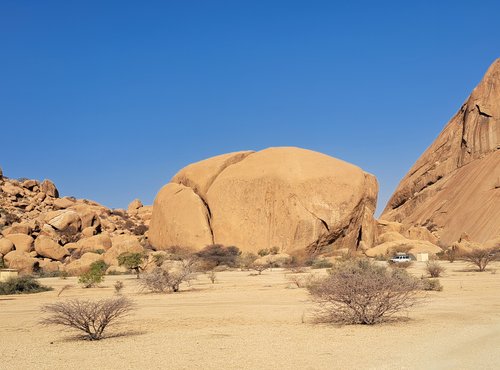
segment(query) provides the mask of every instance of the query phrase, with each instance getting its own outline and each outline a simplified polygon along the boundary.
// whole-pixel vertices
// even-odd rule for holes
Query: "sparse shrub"
[[[403,270],[399,269],[388,269],[384,266],[379,266],[368,260],[361,259],[357,260],[336,263],[329,272],[329,276],[319,280],[308,286],[309,292],[322,309],[318,313],[319,317],[329,322],[351,324],[375,324],[381,322],[403,310],[411,307],[417,303],[417,295],[420,289],[420,281]]]
[[[429,273],[430,277],[435,278],[440,277],[441,275],[445,270],[444,266],[442,266],[439,262],[435,261],[430,261],[426,263],[426,271]]]
[[[195,267],[194,260],[184,260],[174,264],[170,264],[170,266],[165,266],[161,268],[157,267],[150,273],[143,274],[143,276],[139,283],[141,287],[154,293],[161,293],[169,291],[174,292],[178,292],[182,282],[188,282],[192,277]]]
[[[333,265],[333,263],[328,260],[324,258],[320,258],[322,259],[316,259],[312,261],[311,267],[312,269],[316,269],[331,268]]]
[[[206,247],[197,253],[196,254],[199,258],[207,262],[208,262],[214,266],[225,265],[229,267],[237,267],[238,258],[241,254],[241,251],[237,247],[233,246],[224,246],[220,244],[213,244]]]
[[[269,250],[269,253],[273,255],[279,254],[280,250],[279,251],[279,247],[275,246],[273,248],[272,246]]]
[[[258,275],[261,275],[263,271],[264,271],[270,268],[270,266],[269,264],[265,264],[253,263],[250,268],[258,272]]]
[[[497,248],[478,248],[466,253],[464,253],[462,257],[464,261],[468,262],[469,264],[477,266],[479,272],[484,271],[489,263],[496,260],[500,259],[500,250]]]
[[[269,249],[265,248],[266,249],[261,249],[256,253],[260,256],[263,257],[270,254],[270,253]]]
[[[183,260],[191,258],[195,253],[193,249],[192,248],[177,246],[171,246],[166,249],[166,252],[170,254],[169,255],[168,259],[171,260]]]
[[[405,269],[406,269],[413,265],[413,263],[412,261],[408,261],[406,262],[390,262],[389,264],[392,268]]]
[[[134,235],[144,235],[144,233],[148,231],[148,227],[146,225],[142,224],[134,228],[133,229],[132,231]]]
[[[433,279],[426,278],[422,279],[422,289],[426,291],[441,291],[444,289],[443,288],[439,280],[440,279]]]
[[[256,259],[258,258],[257,255],[254,254],[250,252],[247,252],[239,257],[239,264],[240,268],[247,270],[249,270],[253,264]]]
[[[79,276],[78,283],[82,284],[84,288],[90,288],[95,286],[103,281],[105,272],[108,266],[102,261],[94,261],[90,266],[89,271]]]
[[[114,287],[115,293],[119,295],[124,287],[124,283],[121,281],[119,280],[115,282]]]
[[[293,284],[298,288],[306,288],[313,283],[314,280],[317,279],[317,276],[312,274],[291,274],[293,275],[288,275],[286,276],[288,281]]]
[[[162,254],[155,254],[152,256],[153,262],[156,267],[161,267],[166,260],[167,260],[167,256]]]
[[[24,276],[12,277],[4,282],[0,282],[0,295],[21,294],[27,294],[43,292],[52,290],[53,288],[45,286],[41,284],[35,279],[31,276],[26,275]]]
[[[102,339],[104,330],[129,314],[135,307],[132,301],[123,297],[118,298],[113,298],[96,301],[82,300],[77,299],[49,304],[42,306],[41,312],[48,315],[39,322],[43,325],[54,325],[67,327],[85,332],[85,337],[89,340],[98,340]]]
[[[123,266],[130,270],[134,270],[136,274],[137,279],[139,279],[140,272],[146,268],[148,259],[144,253],[138,253],[126,252],[119,255],[117,259],[119,266]]]
[[[453,246],[448,246],[446,247],[442,246],[443,251],[437,253],[437,257],[441,260],[447,260],[451,263],[453,263],[459,255],[458,250],[459,252],[458,246],[456,245],[451,245]]]
[[[215,270],[211,270],[207,272],[207,276],[213,285],[216,282],[217,278],[217,274]]]

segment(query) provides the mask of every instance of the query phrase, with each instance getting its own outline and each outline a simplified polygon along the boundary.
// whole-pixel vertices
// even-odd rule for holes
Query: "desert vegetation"
[[[487,266],[493,261],[500,259],[500,252],[499,248],[476,248],[469,252],[463,253],[461,258],[465,261],[471,265],[476,267],[479,272],[485,271]]]
[[[46,315],[40,322],[43,325],[55,325],[74,329],[85,333],[85,338],[92,341],[102,339],[105,330],[111,325],[115,324],[130,313],[135,307],[134,303],[128,298],[121,297],[119,298],[111,298],[94,301],[78,299],[63,301],[44,305],[41,309],[42,313]]]
[[[101,283],[104,279],[104,277],[107,266],[103,261],[96,261],[90,265],[89,271],[86,272],[80,275],[78,281],[84,288],[90,288],[95,286]]]
[[[413,306],[419,301],[418,294],[421,288],[419,280],[403,270],[397,269],[391,270],[365,259],[361,259],[336,263],[330,270],[328,277],[316,281],[307,287],[312,297],[319,305],[318,318],[327,322],[347,324],[366,324],[370,325],[379,323]]]
[[[19,276],[10,278],[4,282],[0,282],[0,295],[21,294],[26,294],[43,292],[52,290],[52,288],[41,284],[38,280],[31,276]]]

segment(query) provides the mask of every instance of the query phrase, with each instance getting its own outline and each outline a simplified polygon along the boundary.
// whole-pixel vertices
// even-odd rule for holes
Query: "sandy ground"
[[[0,369],[80,369],[85,368],[108,369],[496,369],[500,368],[500,263],[491,266],[491,270],[481,273],[468,271],[463,263],[446,264],[447,271],[441,279],[445,291],[428,293],[427,302],[407,313],[409,320],[376,326],[335,326],[313,323],[311,316],[313,308],[304,289],[291,288],[283,270],[266,271],[260,276],[249,276],[249,272],[219,272],[217,284],[212,284],[203,274],[181,293],[160,295],[140,293],[134,276],[108,276],[101,288],[81,289],[74,278],[63,280],[58,278],[42,279],[43,283],[55,287],[54,291],[32,295],[0,296]],[[99,342],[81,341],[73,332],[58,328],[46,328],[38,325],[40,304],[77,297],[97,298],[114,296],[113,283],[121,279],[125,284],[124,295],[133,299],[139,309],[120,326],[109,331],[109,337]],[[423,273],[423,263],[416,263],[410,270],[419,276]],[[67,284],[73,285],[57,298],[58,289]]]

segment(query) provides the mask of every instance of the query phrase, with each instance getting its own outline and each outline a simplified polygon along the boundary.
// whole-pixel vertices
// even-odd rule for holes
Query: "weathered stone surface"
[[[106,251],[112,247],[112,241],[108,233],[101,233],[101,234],[86,238],[80,239],[77,243],[80,249],[83,253],[90,252],[102,251]]]
[[[2,235],[7,236],[5,235],[14,234],[24,234],[28,235],[32,232],[32,228],[29,224],[25,223],[21,223],[19,224],[15,224],[2,230]]]
[[[98,254],[89,252],[82,255],[79,259],[75,260],[64,266],[64,270],[71,276],[78,276],[89,271],[92,263],[103,260],[103,255]]]
[[[65,257],[69,255],[68,250],[61,246],[49,237],[41,235],[35,240],[35,251],[41,256],[55,260],[62,261]]]
[[[143,206],[142,202],[138,199],[134,199],[128,206],[127,212],[128,210],[129,214],[131,211],[135,211],[142,207]]]
[[[14,196],[21,196],[25,193],[24,192],[22,188],[11,183],[8,182],[6,183],[0,187],[1,191],[9,195]]]
[[[81,220],[77,212],[70,210],[62,210],[60,211],[55,211],[47,213],[45,219],[46,223],[60,231],[64,231],[70,227],[76,232],[81,229]]]
[[[263,248],[277,247],[286,252],[296,249],[306,248],[312,252],[321,250],[325,247],[358,249],[362,242],[372,246],[376,226],[373,218],[378,188],[375,178],[353,165],[319,153],[297,148],[271,148],[258,152],[239,152],[216,157],[193,164],[180,171],[158,194],[153,207],[153,214],[148,235],[153,246],[159,249],[174,245],[202,248],[207,244],[214,243],[237,246],[242,250],[255,252]]]
[[[119,235],[112,238],[112,247],[106,251],[104,255],[104,259],[105,263],[111,266],[118,266],[117,257],[121,254],[127,252],[136,253],[140,253],[144,252],[144,248],[140,244],[136,236],[129,235]]]
[[[4,238],[0,238],[0,253],[1,255],[5,255],[14,249],[14,245],[12,241],[8,239]]]
[[[18,270],[21,274],[30,274],[33,272],[33,268],[37,261],[36,259],[31,257],[27,252],[17,251],[12,251],[8,253],[4,256],[4,261],[8,267],[14,269]]]
[[[53,261],[49,259],[45,258],[44,259],[40,259],[38,260],[40,269],[45,273],[56,272],[60,270],[61,270],[62,264],[61,262],[57,261]]]
[[[407,225],[424,226],[438,236],[441,243],[449,245],[459,238],[460,234],[465,231],[476,241],[483,243],[497,235],[500,228],[500,58],[493,63],[482,80],[458,112],[451,120],[431,146],[426,150],[403,179],[388,203],[382,215],[382,219],[401,222]]]
[[[47,195],[54,198],[58,198],[59,197],[59,193],[55,185],[51,180],[45,179],[40,185],[41,190]]]
[[[24,252],[28,253],[32,251],[33,250],[33,246],[34,240],[31,236],[25,234],[21,234],[20,233],[16,234],[10,234],[6,235],[6,238],[10,240],[14,245],[16,251]]]
[[[153,208],[153,213],[150,226],[149,239],[152,244],[158,249],[165,249],[172,246],[180,246],[192,248],[199,248],[213,243],[213,239],[209,221],[209,213],[203,201],[192,189],[180,184],[170,183],[162,188],[156,197]]]
[[[70,207],[75,204],[75,201],[69,198],[65,197],[63,198],[59,198],[54,200],[53,204],[56,209],[65,209]]]

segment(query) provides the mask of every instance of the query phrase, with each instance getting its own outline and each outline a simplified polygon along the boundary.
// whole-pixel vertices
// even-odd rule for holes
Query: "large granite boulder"
[[[176,245],[199,249],[208,244],[215,243],[238,246],[241,250],[255,252],[264,248],[278,247],[281,252],[288,252],[295,249],[307,249],[311,252],[323,251],[325,247],[357,249],[372,246],[375,226],[373,215],[375,208],[378,187],[375,177],[348,163],[317,152],[298,148],[281,147],[263,150],[259,152],[237,152],[211,158],[188,166],[173,177],[172,181],[161,189],[155,200],[149,233],[150,242],[156,249],[164,249]]]

